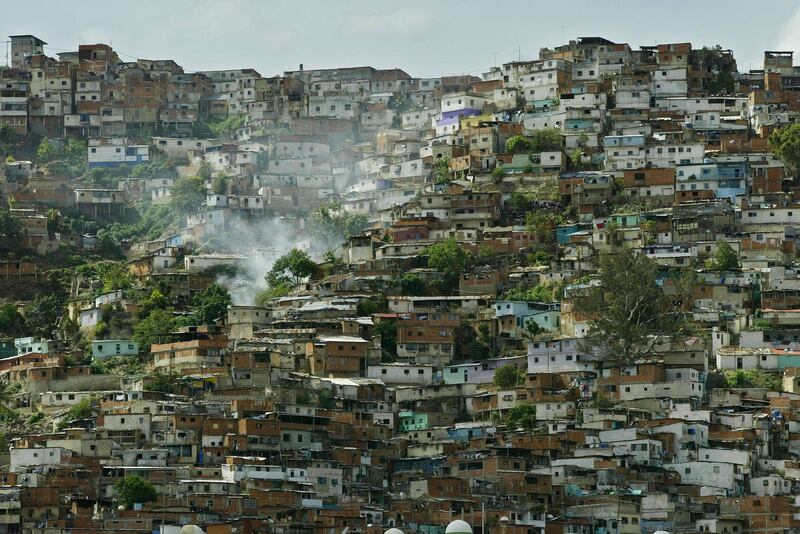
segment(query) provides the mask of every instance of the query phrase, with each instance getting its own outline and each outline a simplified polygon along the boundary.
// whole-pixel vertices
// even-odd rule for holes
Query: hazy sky
[[[301,62],[309,69],[369,65],[381,68],[401,67],[414,76],[466,73],[479,74],[496,62],[536,58],[540,47],[557,45],[576,36],[601,36],[636,47],[661,42],[691,42],[696,46],[719,44],[733,49],[741,70],[761,67],[762,52],[767,49],[800,50],[800,4],[795,0],[659,0],[524,1],[416,0],[215,0],[80,0],[72,3],[61,0],[26,2],[0,0],[0,35],[32,33],[48,43],[47,54],[76,49],[79,43],[109,42],[123,58],[174,59],[187,70],[253,67],[266,76],[296,69]],[[5,61],[5,51],[0,47],[0,63]]]

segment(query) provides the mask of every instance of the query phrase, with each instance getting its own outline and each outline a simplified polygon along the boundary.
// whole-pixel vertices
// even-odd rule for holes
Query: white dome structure
[[[386,534],[404,534],[403,531],[397,528],[390,528],[383,533]]]
[[[180,534],[205,534],[203,530],[199,527],[195,525],[186,525],[180,528]]]
[[[466,522],[462,520],[454,520],[446,527],[445,534],[473,534],[472,527]]]

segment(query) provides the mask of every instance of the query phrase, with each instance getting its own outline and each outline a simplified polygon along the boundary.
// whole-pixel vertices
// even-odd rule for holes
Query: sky
[[[414,77],[460,74],[479,75],[491,66],[516,59],[536,59],[540,48],[555,46],[579,36],[599,36],[637,46],[674,42],[690,42],[696,47],[719,44],[734,51],[740,72],[761,67],[763,50],[794,50],[800,64],[800,3],[795,0],[658,0],[573,0],[569,2],[503,0],[496,2],[465,0],[156,0],[82,0],[75,2],[40,0],[30,3],[11,0],[0,0],[0,41],[13,34],[32,34],[49,43],[44,52],[52,56],[65,50],[76,50],[79,44],[104,42],[113,46],[123,59],[173,59],[188,71],[251,67],[267,77],[296,69],[302,63],[306,69],[369,65],[379,68],[400,67]],[[0,64],[5,63],[5,51],[0,47]]]

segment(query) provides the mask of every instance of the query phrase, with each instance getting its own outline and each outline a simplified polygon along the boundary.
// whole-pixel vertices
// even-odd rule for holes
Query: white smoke
[[[315,261],[319,261],[324,253],[339,247],[341,243],[311,241],[306,224],[307,219],[298,219],[274,217],[265,219],[234,221],[228,229],[214,236],[202,247],[204,252],[222,252],[242,255],[245,259],[239,267],[235,276],[221,275],[217,278],[217,283],[227,289],[233,305],[254,305],[256,297],[261,291],[267,288],[265,277],[276,260],[293,248],[297,248],[307,251]]]

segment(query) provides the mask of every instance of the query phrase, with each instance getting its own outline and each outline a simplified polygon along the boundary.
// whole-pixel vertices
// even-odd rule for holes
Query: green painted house
[[[92,355],[93,359],[100,359],[113,356],[128,355],[138,355],[139,351],[139,344],[132,340],[94,340],[92,343]]]
[[[425,413],[416,413],[412,411],[401,411],[398,416],[399,420],[399,426],[401,431],[423,430],[428,428],[428,415]]]

